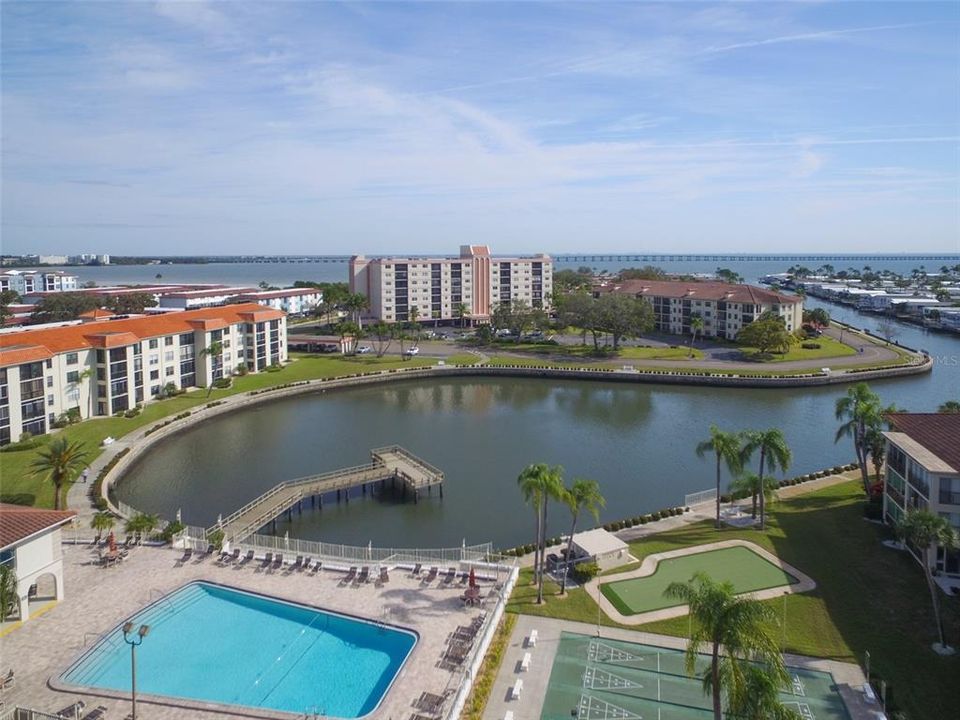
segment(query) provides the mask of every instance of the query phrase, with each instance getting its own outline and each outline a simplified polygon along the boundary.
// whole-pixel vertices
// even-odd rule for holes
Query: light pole
[[[141,624],[134,635],[134,623],[126,622],[122,629],[125,642],[131,647],[131,670],[132,692],[132,708],[131,719],[136,720],[136,670],[135,651],[136,647],[142,644],[143,640],[149,632],[149,626],[145,624]]]

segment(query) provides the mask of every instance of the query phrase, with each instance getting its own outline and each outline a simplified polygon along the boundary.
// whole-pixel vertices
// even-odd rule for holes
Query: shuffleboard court
[[[610,639],[562,632],[541,713],[541,720],[700,720],[712,718],[711,700],[703,692],[701,680],[687,675],[684,669],[685,655],[682,651]],[[791,686],[780,693],[782,702],[796,711],[803,720],[849,720],[849,715],[830,673],[789,667]],[[696,667],[698,673],[708,666],[709,658],[701,654]]]
[[[782,569],[746,547],[735,546],[660,560],[653,575],[600,584],[600,588],[605,597],[624,615],[632,615],[682,605],[682,602],[664,595],[667,586],[673,582],[687,582],[696,572],[703,571],[717,582],[728,581],[732,583],[737,594],[796,584],[798,580]]]

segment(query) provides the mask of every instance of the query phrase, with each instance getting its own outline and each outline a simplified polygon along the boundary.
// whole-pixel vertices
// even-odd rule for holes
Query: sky
[[[0,3],[2,253],[251,254],[455,253],[462,243],[489,243],[495,252],[960,252],[960,2],[557,3],[111,2],[4,2]]]

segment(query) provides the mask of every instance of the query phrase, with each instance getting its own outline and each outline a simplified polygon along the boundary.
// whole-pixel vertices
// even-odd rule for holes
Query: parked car
[[[356,349],[357,354],[368,354],[372,352],[371,346],[362,345]]]
[[[406,349],[404,354],[411,356],[415,356],[415,355],[419,354],[419,348],[415,346],[410,348]]]

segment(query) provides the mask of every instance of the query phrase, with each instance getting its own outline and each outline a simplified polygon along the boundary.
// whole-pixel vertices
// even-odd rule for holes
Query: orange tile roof
[[[725,300],[729,302],[755,304],[794,304],[802,301],[801,297],[785,295],[745,284],[732,284],[720,282],[673,280],[666,281],[638,279],[630,279],[598,288],[600,292],[613,292],[643,296],[656,296],[674,298],[686,298],[708,300]]]
[[[74,511],[57,511],[41,509],[5,503],[0,503],[0,549],[4,549],[44,530],[61,525],[77,515]]]
[[[53,353],[47,348],[41,345],[31,345],[29,346],[17,346],[0,348],[0,367],[4,367],[38,361],[47,359],[53,356]]]
[[[81,319],[99,319],[113,317],[114,313],[111,311],[97,308],[83,313],[78,316]]]
[[[286,314],[279,310],[269,309],[254,303],[249,303],[113,320],[98,321],[61,327],[30,329],[0,335],[0,366],[6,366],[32,361],[32,357],[20,359],[24,354],[29,355],[45,352],[42,358],[49,357],[53,354],[96,347],[113,347],[132,343],[145,339],[194,331],[193,322],[209,320],[224,322],[221,327],[239,323],[260,322],[282,318]],[[18,351],[9,355],[13,360],[8,362],[8,354],[13,350]]]

